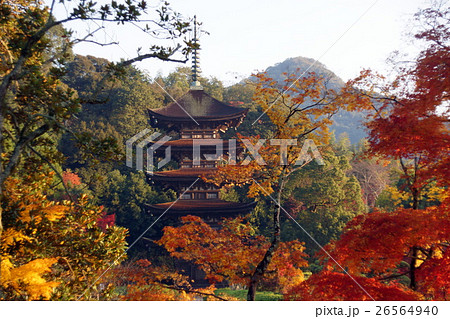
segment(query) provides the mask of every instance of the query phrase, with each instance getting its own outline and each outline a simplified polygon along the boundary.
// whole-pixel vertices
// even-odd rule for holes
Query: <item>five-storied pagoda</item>
[[[148,205],[150,213],[159,214],[165,213],[170,216],[196,215],[202,217],[205,221],[214,224],[223,217],[231,217],[248,213],[254,208],[255,203],[241,203],[229,202],[219,199],[219,192],[220,188],[213,184],[205,183],[200,177],[216,170],[220,157],[212,158],[206,154],[216,154],[218,145],[222,145],[223,151],[223,156],[227,157],[231,153],[235,152],[234,145],[220,139],[223,132],[230,128],[235,128],[242,122],[246,115],[247,109],[231,106],[217,100],[206,93],[198,80],[199,70],[198,51],[194,48],[192,59],[192,82],[189,91],[179,99],[163,108],[148,110],[151,124],[154,128],[162,128],[167,132],[178,133],[179,138],[168,141],[158,147],[154,153],[158,154],[166,154],[166,148],[170,147],[172,160],[178,161],[179,169],[147,173],[148,182],[174,189],[177,193],[177,201],[151,205]],[[200,151],[199,156],[194,157],[194,148]],[[197,43],[197,38],[195,33],[193,42]]]

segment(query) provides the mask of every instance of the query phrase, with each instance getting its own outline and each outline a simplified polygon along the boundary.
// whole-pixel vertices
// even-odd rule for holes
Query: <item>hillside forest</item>
[[[417,12],[414,18],[420,24],[408,37],[423,49],[406,64],[400,56],[391,58],[398,74],[394,77],[375,73],[369,66],[356,78],[344,82],[320,63],[311,68],[312,58],[291,58],[226,88],[218,78],[199,78],[206,93],[223,102],[249,109],[246,118],[236,130],[228,130],[223,138],[247,139],[255,143],[259,139],[294,139],[298,145],[288,145],[289,152],[281,165],[279,156],[280,146],[266,144],[258,150],[266,165],[253,161],[247,166],[220,166],[216,174],[202,177],[208,182],[224,185],[220,198],[235,202],[257,201],[256,207],[249,215],[222,220],[217,228],[194,216],[161,219],[149,213],[146,205],[176,200],[176,193],[157,184],[148,184],[145,174],[125,165],[125,142],[141,130],[151,129],[147,109],[161,108],[189,91],[191,67],[181,66],[167,76],[143,72],[133,64],[144,59],[185,62],[196,45],[187,39],[194,22],[175,13],[166,2],[155,10],[159,28],[142,26],[149,33],[161,32],[178,45],[172,47],[156,44],[133,58],[117,62],[73,53],[73,46],[91,37],[77,37],[62,25],[69,21],[84,20],[138,23],[141,13],[148,9],[144,1],[104,5],[80,0],[64,20],[55,20],[52,8],[31,0],[4,0],[0,5],[0,155],[0,251],[1,257],[0,300],[448,300],[450,296],[450,211],[449,174],[450,7],[440,0]],[[192,264],[206,277],[204,285],[195,285],[177,265],[181,262]],[[312,141],[318,148],[322,161],[315,161],[301,146]],[[176,169],[175,161],[162,169]],[[301,166],[296,160],[303,154]]]

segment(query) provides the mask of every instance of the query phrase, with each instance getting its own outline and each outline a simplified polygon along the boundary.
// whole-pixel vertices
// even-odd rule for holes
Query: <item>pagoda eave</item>
[[[242,203],[229,202],[221,200],[177,200],[179,201],[157,204],[147,204],[148,210],[152,213],[164,213],[172,215],[184,215],[188,214],[197,215],[215,215],[224,214],[232,216],[233,215],[248,213],[256,206],[256,202]]]
[[[248,110],[246,109],[236,114],[218,117],[189,117],[187,114],[186,117],[180,117],[166,116],[153,111],[149,109],[148,111],[150,118],[151,123],[153,127],[167,129],[172,129],[176,127],[187,126],[207,126],[212,124],[217,125],[222,125],[228,127],[238,127],[246,115]]]
[[[230,120],[239,119],[247,114],[248,109],[243,109],[243,110],[233,114],[221,116],[196,116],[195,119],[196,122],[214,122]],[[171,123],[176,122],[182,123],[189,122],[194,122],[193,118],[188,115],[181,117],[167,116],[159,113],[152,109],[148,109],[149,115],[162,121],[166,121]]]
[[[199,178],[213,173],[218,169],[213,168],[211,169],[199,169],[195,170],[191,169],[181,169],[168,171],[156,172],[146,172],[147,177],[151,180],[157,182],[192,182]]]

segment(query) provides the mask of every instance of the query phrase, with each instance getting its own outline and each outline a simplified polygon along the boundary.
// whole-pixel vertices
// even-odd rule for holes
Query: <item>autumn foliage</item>
[[[375,212],[365,215],[356,216],[347,226],[339,240],[324,247],[330,255],[321,252],[321,257],[326,263],[323,271],[310,277],[307,281],[291,289],[284,297],[289,300],[373,300],[422,300],[426,299],[447,300],[450,290],[450,284],[448,280],[449,268],[449,259],[448,242],[450,241],[449,200],[438,206],[430,207],[424,210],[404,209],[400,208],[393,212]]]
[[[206,273],[206,277],[212,284],[227,281],[231,284],[246,286],[253,271],[270,244],[265,237],[255,234],[255,229],[248,223],[244,223],[242,218],[232,219],[224,219],[218,229],[214,229],[200,218],[195,216],[187,216],[181,218],[183,225],[178,227],[165,227],[163,237],[157,242],[166,248],[173,257],[184,259],[195,264]],[[271,283],[271,287],[278,287],[278,290],[284,291],[291,285],[302,282],[304,278],[303,273],[300,268],[307,266],[306,256],[303,252],[304,248],[300,242],[294,241],[281,243],[274,256],[264,283]]]
[[[215,285],[206,288],[198,289],[193,289],[187,276],[172,270],[165,266],[159,266],[153,265],[149,260],[143,259],[135,261],[127,262],[115,268],[108,273],[105,281],[109,284],[120,288],[123,292],[119,294],[118,300],[149,301],[185,301],[203,299],[210,300],[223,300],[224,298],[214,295]]]
[[[425,26],[414,34],[416,41],[426,46],[412,63],[402,67],[397,77],[392,82],[368,70],[363,72],[353,83],[373,99],[373,107],[376,111],[371,114],[367,124],[369,136],[370,153],[374,155],[399,160],[408,191],[412,194],[414,200],[413,208],[418,208],[418,202],[422,191],[430,182],[435,181],[440,185],[446,185],[450,176],[450,133],[448,124],[449,110],[450,47],[449,43],[450,37],[449,23],[450,9],[443,3],[436,2],[433,7],[419,11],[416,15],[417,22]]]
[[[359,276],[352,277],[343,273],[323,271],[322,273],[312,275],[308,280],[301,284],[292,288],[284,296],[286,300],[323,301],[337,301],[341,300],[352,301],[364,301],[369,300],[384,301],[407,300],[421,300],[421,295],[410,290],[405,287],[395,283],[387,285],[374,278],[370,278]]]
[[[5,229],[2,235],[0,247],[1,263],[0,295],[2,299],[13,300],[71,300],[79,298],[88,299],[94,298],[99,299],[108,298],[111,292],[110,287],[99,289],[99,283],[94,281],[110,263],[124,259],[126,229],[115,226],[100,228],[98,221],[103,215],[102,209],[90,203],[88,197],[84,195],[79,198],[76,203],[65,200],[60,202],[50,200],[48,193],[53,182],[53,174],[36,174],[40,176],[32,176],[26,180],[11,178],[7,179],[4,190],[7,200],[2,203],[5,219]]]
[[[427,247],[432,251],[426,253],[441,255],[445,247],[438,245],[450,240],[450,224],[448,203],[444,203],[439,207],[431,207],[425,210],[399,209],[392,213],[376,212],[365,215],[359,215],[347,224],[345,231],[340,240],[333,245],[332,250],[340,253],[332,254],[335,259],[353,273],[366,273],[371,272],[375,274],[386,273],[397,265],[408,256],[412,247]]]
[[[68,187],[72,187],[81,185],[81,181],[80,177],[76,174],[68,170],[69,171],[64,171],[62,174],[62,182]]]
[[[449,77],[449,9],[437,1],[433,7],[420,11],[415,17],[427,27],[414,35],[416,39],[425,41],[427,46],[410,66],[401,68],[399,76],[391,82],[366,70],[353,83],[364,91],[364,96],[372,99],[375,112],[368,117],[370,154],[380,157],[398,161],[402,173],[400,177],[403,187],[396,192],[410,195],[402,197],[405,207],[398,207],[392,212],[375,211],[366,215],[356,216],[347,226],[339,240],[325,247],[330,254],[321,254],[325,262],[325,270],[291,290],[287,295],[287,299],[308,300],[418,300],[447,300],[450,293],[449,271],[450,205],[448,184],[449,176],[450,135],[448,127]],[[436,204],[425,203],[424,197],[433,194]],[[348,273],[343,273],[344,268]]]

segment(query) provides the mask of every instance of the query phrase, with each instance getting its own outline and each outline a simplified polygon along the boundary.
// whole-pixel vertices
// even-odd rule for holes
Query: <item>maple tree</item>
[[[421,300],[426,299],[447,300],[450,289],[449,279],[448,247],[450,240],[448,171],[449,161],[448,100],[449,48],[448,43],[450,36],[448,25],[450,9],[440,2],[435,2],[433,7],[418,12],[415,17],[428,28],[417,32],[414,38],[427,41],[428,45],[420,54],[412,66],[401,68],[397,78],[390,82],[366,70],[353,83],[363,89],[361,93],[377,102],[373,104],[374,111],[367,124],[369,131],[369,151],[372,155],[399,161],[402,172],[400,177],[404,188],[397,190],[410,195],[401,197],[404,207],[399,207],[391,212],[375,211],[369,214],[356,216],[347,226],[340,239],[326,247],[330,254],[323,256],[326,261],[326,268],[322,273],[312,276],[307,282],[292,289],[289,299],[327,300],[331,299],[348,300],[364,300],[372,298],[376,300]],[[420,202],[435,192],[437,203],[420,208]],[[347,289],[349,284],[354,287],[353,291]]]
[[[76,202],[65,200],[58,202],[50,199],[51,186],[54,182],[54,175],[47,170],[28,175],[22,179],[9,177],[5,183],[5,198],[2,202],[2,207],[5,213],[5,230],[0,243],[1,262],[0,297],[4,300],[45,300],[103,299],[111,297],[111,287],[101,285],[101,281],[95,281],[109,265],[124,259],[126,229],[115,226],[99,225],[99,220],[103,215],[102,208],[91,204],[87,195],[81,195]]]
[[[422,190],[430,183],[434,181],[445,184],[449,176],[450,134],[448,126],[449,108],[449,89],[450,85],[448,81],[450,54],[450,31],[448,26],[450,11],[445,2],[435,2],[433,7],[421,10],[415,15],[417,21],[423,24],[427,28],[418,30],[413,37],[426,45],[412,64],[400,68],[398,76],[391,82],[369,70],[362,72],[361,76],[354,80],[354,84],[363,90],[367,96],[376,101],[372,104],[375,110],[368,122],[370,152],[374,155],[383,156],[400,161],[405,187],[412,197],[412,208],[418,208]]]
[[[421,295],[412,291],[406,289],[400,285],[396,284],[386,285],[375,279],[361,276],[356,277],[358,285],[346,274],[335,272],[323,271],[318,274],[314,274],[306,281],[301,284],[294,287],[284,295],[285,300],[322,301],[340,300],[353,301],[361,301],[374,299],[378,301],[391,301],[398,300],[402,301],[409,300],[421,300]],[[365,288],[363,291],[359,285]]]
[[[449,231],[449,205],[447,201],[439,205],[422,210],[406,209],[400,208],[391,213],[375,212],[368,215],[357,217],[347,225],[347,229],[332,249],[332,255],[337,262],[346,267],[351,274],[372,274],[382,280],[395,279],[407,275],[410,289],[422,292],[426,295],[431,295],[424,287],[430,286],[435,281],[441,287],[437,292],[443,295],[448,294],[450,287],[446,279],[440,283],[439,277],[434,278],[428,277],[429,282],[422,282],[417,278],[424,268],[430,270],[428,265],[435,263],[439,259],[442,263],[440,270],[445,273],[449,270],[445,267],[447,244],[450,240]],[[438,294],[432,298],[439,298]]]
[[[168,226],[164,228],[164,234],[157,243],[164,246],[171,256],[185,260],[193,263],[206,273],[206,277],[212,285],[226,281],[236,285],[247,285],[255,268],[265,253],[270,244],[264,236],[256,235],[256,230],[247,222],[243,223],[243,218],[223,219],[218,228],[214,229],[197,216],[187,216],[180,218],[183,224],[178,227]],[[266,285],[283,292],[290,286],[303,281],[304,277],[301,268],[307,266],[305,259],[304,247],[299,241],[282,242],[274,255],[265,280]]]
[[[426,299],[447,300],[450,290],[448,275],[450,270],[448,244],[450,240],[449,197],[439,205],[423,209],[399,208],[392,212],[383,212],[377,211],[367,214],[357,216],[347,224],[339,240],[331,243],[325,247],[329,255],[322,252],[321,256],[325,262],[325,269],[320,273],[314,275],[305,282],[292,288],[285,296],[290,300],[366,300],[374,298],[376,300],[421,300]],[[342,273],[344,268],[347,273]]]
[[[171,270],[166,266],[156,266],[146,259],[141,259],[134,262],[124,263],[118,267],[116,267],[109,272],[105,282],[125,291],[119,294],[118,299],[128,301],[128,300],[139,301],[145,300],[150,301],[170,301],[177,300],[181,301],[196,300],[200,299],[205,300],[235,300],[228,296],[221,295],[219,296],[214,293],[215,287],[212,285],[206,288],[193,289],[188,277],[180,274]]]
[[[255,75],[257,81],[253,99],[255,104],[259,106],[268,118],[273,129],[270,143],[263,144],[264,140],[259,140],[259,136],[239,137],[246,147],[258,151],[253,153],[254,160],[247,156],[243,162],[236,165],[225,165],[219,168],[217,172],[210,176],[205,177],[206,181],[215,183],[219,185],[249,185],[248,197],[262,196],[271,198],[277,206],[273,213],[273,229],[271,245],[267,249],[266,253],[254,271],[248,283],[248,300],[254,300],[258,282],[262,279],[281,241],[280,217],[282,196],[291,175],[314,159],[307,153],[312,151],[317,160],[321,162],[320,153],[312,147],[328,144],[331,135],[327,127],[332,123],[330,118],[341,109],[352,110],[363,109],[368,106],[365,99],[350,85],[346,85],[339,93],[327,87],[329,79],[311,73],[301,77],[294,74],[285,74],[286,78],[282,85],[262,73]],[[262,114],[254,123],[262,124]]]

